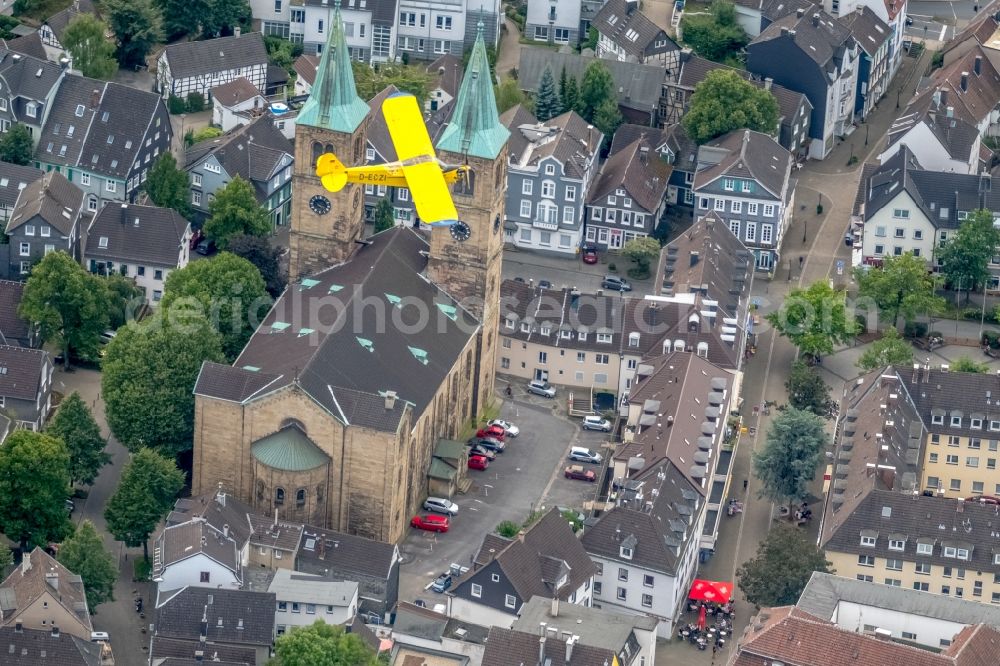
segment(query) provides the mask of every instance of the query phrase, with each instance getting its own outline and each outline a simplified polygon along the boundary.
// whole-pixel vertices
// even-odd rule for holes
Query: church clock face
[[[309,201],[309,207],[316,215],[325,215],[330,212],[332,205],[329,199],[322,195],[314,195]]]
[[[453,239],[460,242],[463,242],[469,239],[471,235],[471,229],[465,222],[458,221],[450,226],[450,233]]]

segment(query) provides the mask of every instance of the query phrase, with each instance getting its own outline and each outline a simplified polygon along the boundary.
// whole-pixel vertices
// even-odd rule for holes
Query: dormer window
[[[570,330],[562,330],[559,336],[563,339],[572,339],[574,333]]]
[[[579,331],[578,334],[578,340],[582,341],[586,341],[587,339],[587,332],[585,331]]]
[[[961,427],[962,422],[962,418],[961,414],[956,415],[952,414],[950,421],[950,427]]]
[[[979,418],[972,418],[971,421],[970,428],[978,430],[982,429],[982,425],[983,421]]]
[[[510,330],[514,330],[516,325],[514,320],[510,318],[506,319],[506,328]]]
[[[876,543],[876,537],[868,535],[862,535],[860,543],[861,545],[867,547],[875,547]]]
[[[520,328],[521,332],[526,333],[530,333],[531,331],[531,326],[527,322],[523,322]]]
[[[888,550],[901,551],[905,550],[905,540],[901,539],[894,539],[890,538],[888,548],[890,549]]]
[[[540,330],[542,336],[549,336],[551,332],[551,328],[548,326],[542,326]]]
[[[993,563],[997,565],[1000,565],[1000,553],[995,553],[993,557]]]
[[[552,164],[546,164],[545,169],[545,174],[548,175],[554,175],[556,172],[555,166]]]
[[[633,332],[629,334],[629,347],[639,347],[640,334],[637,332]]]
[[[624,546],[620,547],[620,554],[623,559],[631,560],[633,556],[633,550]]]
[[[597,343],[612,343],[612,334],[608,333],[597,333]]]
[[[933,555],[933,543],[921,543],[917,543],[916,551],[918,555]]]

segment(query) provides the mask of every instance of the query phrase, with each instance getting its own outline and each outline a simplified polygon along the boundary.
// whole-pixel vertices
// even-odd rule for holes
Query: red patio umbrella
[[[697,579],[693,581],[691,590],[689,594],[690,599],[698,601],[704,601],[721,604],[725,604],[730,600],[732,591],[732,585],[728,582],[720,582]]]
[[[700,607],[697,625],[699,630],[704,630],[706,623],[706,613],[707,607],[703,605]]]

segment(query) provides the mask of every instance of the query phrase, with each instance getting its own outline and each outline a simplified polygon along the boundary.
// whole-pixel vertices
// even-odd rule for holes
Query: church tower
[[[344,33],[338,2],[329,28],[329,38],[321,57],[314,85],[296,120],[295,155],[292,192],[293,196],[290,234],[289,279],[294,281],[346,260],[355,248],[354,241],[361,238],[364,227],[364,211],[362,185],[348,184],[341,192],[331,193],[325,190],[315,172],[317,157],[326,152],[334,152],[345,165],[352,166],[363,163],[369,106],[358,96]]]
[[[471,236],[465,241],[454,240],[448,228],[432,229],[427,275],[431,280],[458,300],[482,322],[482,328],[477,341],[476,384],[473,411],[478,414],[489,402],[494,390],[496,342],[498,337],[500,288],[503,247],[502,221],[507,180],[509,130],[499,121],[489,64],[483,37],[483,24],[480,20],[476,40],[449,122],[439,137],[436,148],[439,159],[448,164],[468,164],[472,169],[467,179],[461,179],[451,187],[460,220],[471,228]]]

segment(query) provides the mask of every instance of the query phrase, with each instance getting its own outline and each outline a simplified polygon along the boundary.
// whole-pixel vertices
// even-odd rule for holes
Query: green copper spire
[[[315,81],[309,97],[303,106],[297,119],[296,123],[347,133],[353,133],[369,111],[369,106],[358,97],[349,54],[344,35],[340,11],[338,2],[333,15],[333,25],[329,26],[329,38],[321,57]]]
[[[455,100],[451,117],[438,142],[437,149],[459,154],[466,154],[486,159],[496,159],[510,135],[509,131],[499,120],[483,33],[484,25],[480,18],[476,39],[461,87]]]

